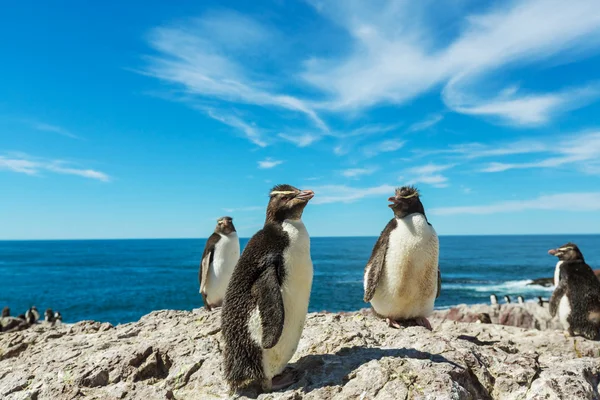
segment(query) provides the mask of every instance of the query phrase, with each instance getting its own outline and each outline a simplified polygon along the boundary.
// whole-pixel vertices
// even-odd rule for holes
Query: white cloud
[[[382,185],[373,187],[361,188],[352,187],[344,185],[326,185],[313,188],[316,197],[311,202],[315,204],[342,203],[349,203],[354,202],[366,197],[379,196],[383,196],[388,195],[388,197],[394,194],[395,188],[389,185]]]
[[[37,130],[56,133],[60,135],[75,139],[79,139],[79,137],[74,134],[70,132],[64,128],[58,126],[45,123],[37,122],[30,122],[32,127]]]
[[[398,150],[404,146],[406,142],[401,140],[395,139],[390,139],[379,142],[371,144],[364,147],[363,151],[366,157],[373,157],[381,153],[388,152],[393,152]]]
[[[228,213],[248,212],[258,211],[265,210],[265,207],[257,206],[248,206],[248,207],[228,208],[223,208],[224,211]]]
[[[371,167],[369,168],[353,168],[344,170],[341,172],[343,176],[350,178],[355,178],[360,176],[369,175],[373,174],[377,169],[378,168]]]
[[[231,12],[206,13],[200,18],[175,25],[159,27],[151,31],[148,38],[149,45],[156,51],[156,55],[146,57],[147,65],[141,73],[181,87],[187,96],[197,96],[203,98],[216,98],[222,101],[244,104],[281,108],[305,114],[321,131],[328,131],[327,126],[312,108],[304,101],[290,95],[279,93],[271,79],[263,81],[258,78],[258,74],[245,69],[249,65],[248,60],[268,54],[274,47],[270,45],[277,33],[246,16]]]
[[[264,135],[262,131],[258,128],[252,124],[246,122],[236,116],[222,114],[216,111],[212,110],[207,110],[207,114],[212,118],[232,127],[236,128],[243,132],[247,139],[253,143],[261,147],[266,147],[267,143],[263,137]]]
[[[415,184],[422,183],[430,185],[434,187],[443,188],[448,186],[448,178],[440,173],[453,167],[453,164],[436,164],[430,163],[425,165],[408,168],[404,172],[408,184]]]
[[[278,160],[274,160],[270,158],[258,162],[258,165],[260,169],[270,169],[275,167],[283,163],[283,161]]]
[[[443,120],[443,116],[441,114],[437,114],[429,117],[423,120],[413,124],[408,128],[408,132],[416,132],[425,130],[430,128],[436,125]]]
[[[285,140],[290,142],[294,144],[299,147],[306,147],[317,141],[321,138],[321,135],[307,133],[295,135],[280,133],[278,136]]]
[[[571,3],[554,0],[530,0],[495,3],[476,15],[468,15],[457,22],[457,15],[465,15],[463,2],[446,2],[441,6],[432,2],[390,2],[347,2],[323,1],[313,2],[317,10],[347,31],[353,46],[350,53],[339,58],[311,59],[303,76],[310,83],[329,95],[329,99],[317,106],[331,110],[363,109],[381,103],[402,104],[443,84],[444,102],[454,111],[480,115],[494,115],[515,124],[535,125],[546,122],[554,113],[583,106],[599,96],[600,92],[587,86],[577,89],[554,89],[548,93],[518,94],[516,90],[504,90],[500,97],[495,94],[500,91],[489,87],[490,76],[501,70],[536,63],[560,56],[560,63],[597,51],[600,41],[595,40],[600,32],[600,14],[595,0],[581,0]],[[440,40],[440,29],[450,32],[449,26],[458,30],[452,38]],[[582,95],[587,99],[574,102],[570,101]]]
[[[530,210],[553,210],[565,212],[565,204],[569,205],[568,210],[579,212],[600,210],[600,192],[565,193],[550,195],[544,195],[533,199],[523,200],[513,200],[494,203],[487,205],[464,206],[435,208],[430,211],[431,214],[440,215],[473,214],[479,215],[512,212],[520,212]]]
[[[600,156],[600,132],[584,132],[584,133],[568,135],[557,139],[544,142],[533,143],[529,142],[530,147],[523,147],[524,153],[528,150],[532,153],[544,153],[548,154],[546,157],[535,161],[521,162],[520,163],[492,162],[481,169],[481,172],[501,172],[513,169],[548,168],[555,168],[567,165],[574,165],[585,173],[596,174],[600,171]]]
[[[37,158],[33,158],[22,154],[11,156],[0,156],[0,169],[8,170],[29,175],[37,175],[44,171],[51,172],[59,174],[74,175],[106,182],[110,181],[110,177],[105,173],[95,170],[74,168],[67,165],[64,161],[58,160],[49,160]]]

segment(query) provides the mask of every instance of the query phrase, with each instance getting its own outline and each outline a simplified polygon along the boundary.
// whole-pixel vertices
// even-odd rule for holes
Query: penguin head
[[[559,260],[564,261],[584,261],[583,255],[577,246],[573,243],[570,242],[556,249],[552,249],[548,251],[549,256],[550,255],[556,256]]]
[[[217,220],[217,225],[215,229],[215,233],[226,235],[228,235],[236,231],[236,230],[233,223],[233,219],[229,216],[225,216],[220,218]]]
[[[404,187],[397,188],[395,192],[395,196],[391,197],[387,200],[392,203],[388,205],[393,211],[396,218],[401,218],[414,213],[419,213],[425,215],[424,208],[419,198],[420,194],[416,187],[412,186],[402,186]]]
[[[2,311],[2,317],[6,317],[10,316],[10,308],[8,307],[4,307]]]
[[[311,190],[301,190],[286,184],[282,184],[274,186],[269,195],[270,197],[267,209],[267,221],[278,222],[282,222],[287,219],[290,220],[297,220],[301,219],[303,211],[309,200],[314,197],[314,192]]]

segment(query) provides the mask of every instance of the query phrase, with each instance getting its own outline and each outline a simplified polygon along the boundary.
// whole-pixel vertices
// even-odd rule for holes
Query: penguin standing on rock
[[[511,304],[511,299],[507,294],[506,296],[505,294],[504,299],[506,303],[507,304]]]
[[[524,298],[524,297],[520,295],[517,297],[518,303],[519,304],[523,304],[525,303]]]
[[[549,302],[549,311],[553,317],[557,314],[563,328],[572,336],[580,335],[588,339],[595,340],[600,337],[600,283],[590,266],[585,263],[582,253],[574,243],[568,243],[558,248],[549,250],[549,254],[555,256],[559,259],[557,266],[558,272],[555,276],[556,287]]]
[[[210,311],[214,307],[221,307],[227,287],[235,266],[240,256],[240,248],[239,239],[231,217],[226,216],[218,219],[214,233],[207,240],[203,254],[199,272],[200,293],[202,296],[205,308]]]
[[[289,185],[277,185],[271,190],[264,227],[251,238],[236,266],[226,293],[221,316],[224,345],[224,364],[225,378],[233,392],[256,383],[260,385],[263,391],[278,390],[294,383],[296,379],[294,370],[284,368],[295,352],[303,329],[307,312],[313,276],[313,266],[310,253],[310,238],[301,218],[305,207],[314,194],[311,190],[301,190]]]
[[[45,322],[50,324],[53,325],[54,325],[55,321],[54,314],[53,310],[49,308],[45,310],[44,317]]]
[[[431,326],[426,317],[432,313],[435,300],[440,295],[441,277],[438,266],[439,250],[439,243],[435,228],[428,222],[417,188],[410,186],[398,188],[394,196],[389,198],[394,216],[384,229],[374,247],[364,273],[364,302],[370,302],[375,313],[385,318],[390,327],[400,328],[404,325],[419,325],[431,330]]]
[[[37,323],[40,317],[40,315],[36,307],[32,306],[25,314],[25,318],[27,322],[29,325],[33,325]]]
[[[490,297],[490,302],[492,306],[498,306],[498,299],[496,295],[495,294],[491,294]]]

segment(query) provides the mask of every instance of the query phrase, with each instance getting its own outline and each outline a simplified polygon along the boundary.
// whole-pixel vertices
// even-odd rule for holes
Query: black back
[[[209,266],[213,262],[214,256],[214,252],[216,244],[220,240],[221,236],[217,233],[213,233],[207,240],[200,263],[198,275],[199,284],[202,284],[202,262],[208,255],[209,259]]]
[[[600,320],[594,319],[594,315],[600,314],[600,282],[589,265],[582,260],[577,260],[573,261],[564,261],[560,267],[560,271],[559,288],[564,285],[565,294],[569,300],[571,311],[568,321],[570,325],[570,330],[575,334],[580,334],[589,339],[597,339],[600,333]],[[553,303],[560,301],[560,299],[553,299]]]

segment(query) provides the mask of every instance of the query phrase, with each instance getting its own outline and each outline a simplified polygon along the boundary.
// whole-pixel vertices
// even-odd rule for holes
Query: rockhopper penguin
[[[224,365],[225,377],[232,392],[257,383],[263,391],[278,390],[295,382],[294,372],[284,368],[295,352],[302,332],[307,312],[313,276],[313,267],[310,254],[310,238],[301,218],[305,207],[314,194],[311,190],[301,190],[289,185],[277,185],[271,190],[264,227],[251,238],[236,266],[226,293],[221,316],[224,344]]]
[[[201,262],[199,272],[200,293],[202,296],[205,308],[210,311],[214,307],[221,307],[227,287],[235,266],[240,256],[240,245],[238,236],[231,217],[226,216],[218,219],[214,233],[208,239],[206,243]]]
[[[364,273],[364,302],[370,302],[376,314],[386,318],[389,326],[397,328],[407,324],[416,324],[431,329],[431,325],[426,318],[433,310],[435,299],[440,295],[441,275],[438,267],[439,243],[436,231],[428,221],[417,189],[410,185],[396,189],[395,196],[388,198],[395,217],[389,222],[376,242]]]
[[[559,261],[557,265],[558,272],[555,276],[556,287],[550,299],[549,306],[550,313],[553,317],[557,314],[563,328],[572,336],[580,335],[588,339],[594,340],[600,338],[600,282],[596,277],[589,265],[585,263],[582,253],[574,243],[568,243],[558,248],[549,250],[549,254],[558,257]]]

